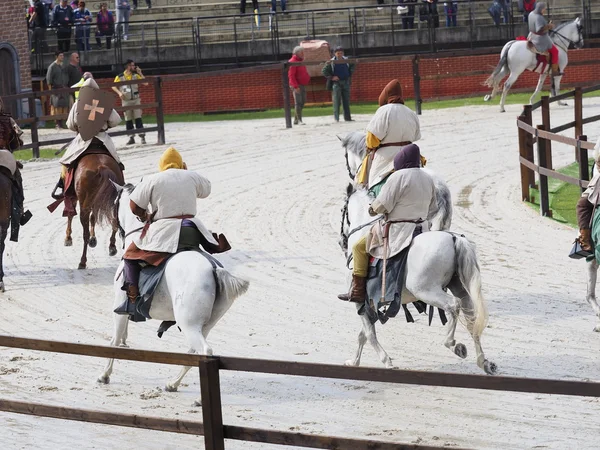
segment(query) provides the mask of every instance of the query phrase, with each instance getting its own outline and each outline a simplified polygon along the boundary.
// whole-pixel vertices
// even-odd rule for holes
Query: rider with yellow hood
[[[189,171],[178,151],[171,147],[164,152],[159,161],[159,173],[145,177],[130,195],[130,207],[133,213],[146,224],[139,238],[130,244],[124,255],[124,284],[123,289],[127,291],[128,301],[114,312],[125,314],[134,314],[134,305],[139,295],[138,285],[141,268],[140,264],[158,266],[173,254],[185,249],[197,249],[201,246],[210,253],[218,253],[231,249],[224,235],[212,234],[196,216],[197,212],[196,199],[205,198],[211,193],[211,184],[208,179],[194,171]]]

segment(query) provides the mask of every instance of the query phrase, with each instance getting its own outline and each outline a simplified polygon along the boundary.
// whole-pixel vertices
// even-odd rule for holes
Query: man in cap
[[[122,102],[122,106],[128,106],[141,105],[141,100],[139,96],[139,84],[124,84],[126,85],[113,86],[112,89],[120,98]],[[125,110],[124,113],[127,130],[133,130],[135,121],[135,128],[142,131],[139,135],[142,144],[146,144],[145,135],[143,131],[142,113],[142,109]],[[137,66],[133,60],[128,59],[125,64],[125,70],[114,78],[114,83],[142,79],[145,78],[139,66]],[[135,143],[134,135],[131,135],[126,145],[130,145]]]
[[[62,167],[60,179],[52,193],[52,197],[58,200],[64,197],[64,180],[70,166],[78,160],[87,150],[106,151],[118,162],[122,170],[124,169],[110,135],[106,133],[107,129],[116,127],[121,121],[121,117],[113,107],[115,102],[114,95],[101,91],[93,78],[89,78],[83,84],[77,100],[70,111],[67,122],[67,127],[78,134],[68,146],[64,155],[60,160]],[[58,189],[62,190],[61,194],[55,194]]]
[[[332,91],[332,98],[335,122],[339,122],[339,116],[340,104],[343,105],[344,121],[351,121],[350,104],[350,91],[351,79],[354,69],[354,64],[344,63],[335,64],[335,61],[340,61],[348,59],[344,54],[344,50],[341,46],[337,46],[334,51],[334,55],[330,62],[323,67],[322,73],[327,79],[327,89]]]
[[[120,314],[129,314],[133,316],[132,320],[142,320],[135,313],[135,303],[139,296],[138,283],[142,264],[158,266],[172,255],[184,249],[197,249],[201,246],[210,253],[220,253],[231,249],[224,235],[211,234],[197,216],[197,198],[207,198],[211,191],[211,184],[209,180],[196,172],[188,170],[179,152],[170,146],[159,159],[159,173],[144,177],[131,194],[130,205],[132,212],[146,224],[139,238],[130,244],[124,255],[124,283],[123,288],[127,293],[128,300],[114,311]],[[150,207],[153,214],[147,214]]]
[[[536,2],[535,9],[528,17],[529,34],[528,39],[535,47],[538,52],[543,53],[549,52],[552,71],[552,76],[558,76],[562,75],[560,72],[558,54],[558,50],[549,35],[549,31],[555,28],[552,21],[548,22],[543,15],[546,11],[546,4],[543,2]]]

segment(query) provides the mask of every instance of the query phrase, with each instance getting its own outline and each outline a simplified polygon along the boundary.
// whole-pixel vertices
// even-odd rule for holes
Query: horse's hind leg
[[[588,276],[587,291],[586,300],[590,305],[598,318],[598,323],[594,329],[595,332],[600,332],[600,304],[599,304],[595,294],[597,278],[598,264],[594,258],[591,262],[587,263]]]
[[[529,104],[533,104],[536,97],[543,87],[543,85],[545,81],[547,75],[544,73],[545,74],[540,74],[540,76],[535,90],[530,98]]]
[[[117,254],[116,241],[116,234],[118,230],[118,227],[116,223],[112,223],[112,230],[110,239],[109,244],[109,256],[113,256]]]
[[[506,99],[506,97],[509,91],[518,78],[519,75],[511,72],[510,76],[508,78],[504,84],[503,91],[501,98],[500,105],[500,110],[501,112],[505,112],[505,108],[504,107]]]
[[[481,334],[475,334],[473,328],[473,317],[474,307],[470,296],[465,292],[466,295],[461,296],[461,310],[465,316],[466,326],[473,339],[475,345],[477,360],[477,365],[487,373],[487,374],[492,375],[497,372],[497,368],[496,364],[486,359],[486,358],[481,345]]]
[[[176,392],[183,379],[187,373],[193,366],[182,366],[181,371],[174,380],[168,383],[165,387],[165,391],[170,392]],[[187,353],[193,354],[197,352],[192,348],[190,348]]]
[[[82,206],[82,209],[80,219],[83,229],[83,250],[78,269],[85,269],[87,262],[87,251],[90,238],[90,227],[89,229],[90,221],[90,210],[84,210]]]
[[[125,342],[127,337],[128,317],[130,316],[124,315],[114,314],[114,328],[113,337],[110,343],[111,346],[126,346]],[[99,376],[97,380],[99,383],[108,384],[113,370],[114,359],[109,359],[103,373]]]
[[[89,247],[94,248],[96,247],[97,243],[97,239],[95,233],[96,218],[93,212],[92,212],[89,219],[90,221],[90,232]]]
[[[67,219],[66,238],[65,236],[64,246],[72,246],[73,241],[72,240],[72,224],[73,216],[69,216]]]

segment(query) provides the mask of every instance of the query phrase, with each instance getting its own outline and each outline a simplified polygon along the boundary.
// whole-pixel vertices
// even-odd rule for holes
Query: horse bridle
[[[346,146],[345,148],[345,157],[346,167],[350,178],[353,179],[354,177],[354,176],[351,171],[350,164],[349,166],[348,151]]]
[[[578,48],[579,44],[581,43],[583,39],[582,34],[582,29],[583,29],[582,25],[578,24],[577,26],[578,36],[578,40],[574,41],[568,38],[559,32],[559,30],[563,28],[564,27],[562,27],[557,30],[551,30],[550,33],[553,34],[557,35],[562,39],[569,43],[567,46],[567,48],[563,48],[565,51],[568,50],[569,45],[572,45],[576,48]]]

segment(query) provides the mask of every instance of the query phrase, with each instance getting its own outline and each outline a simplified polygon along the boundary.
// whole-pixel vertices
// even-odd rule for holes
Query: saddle
[[[518,41],[526,41],[526,47],[528,50],[536,55],[537,64],[533,71],[537,73],[543,73],[549,69],[550,61],[550,54],[548,51],[544,52],[540,52],[531,41],[524,36],[519,36],[515,39]]]

